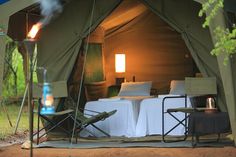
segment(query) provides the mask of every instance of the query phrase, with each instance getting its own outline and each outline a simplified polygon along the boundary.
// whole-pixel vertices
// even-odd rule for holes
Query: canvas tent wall
[[[221,109],[225,111],[228,107],[233,134],[236,135],[236,129],[235,88],[236,90],[235,81],[235,72],[232,70],[235,66],[235,60],[234,56],[225,68],[222,64],[222,56],[216,57],[211,56],[209,53],[212,47],[212,40],[209,30],[201,28],[202,19],[197,16],[201,5],[195,1],[184,0],[182,1],[167,0],[163,1],[142,0],[140,1],[153,11],[157,15],[167,22],[167,23],[181,34],[197,65],[202,73],[206,76],[215,76],[217,77],[220,94],[220,99]],[[107,1],[103,0],[97,1],[94,6],[92,0],[82,1],[75,0],[69,2],[65,7],[63,13],[42,30],[42,36],[39,42],[39,54],[38,58],[39,64],[47,67],[51,74],[50,81],[68,80],[77,55],[78,55],[82,40],[87,36],[89,32],[95,29],[98,25],[120,2],[119,0]],[[215,26],[220,24],[225,26],[224,16],[219,16],[210,27],[210,30]],[[94,16],[90,22],[92,12]],[[66,29],[59,28],[64,25]],[[221,11],[218,15],[224,15]],[[3,49],[3,43],[0,48]],[[4,54],[2,50],[1,54]]]

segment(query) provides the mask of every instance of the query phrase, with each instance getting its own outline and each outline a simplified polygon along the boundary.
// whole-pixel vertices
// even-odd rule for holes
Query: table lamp
[[[116,72],[118,77],[116,77],[116,84],[119,85],[123,82],[125,82],[125,79],[124,74],[126,69],[126,65],[125,61],[126,63],[125,58],[126,60],[125,54],[124,54],[118,53],[120,54],[115,54],[115,72]]]

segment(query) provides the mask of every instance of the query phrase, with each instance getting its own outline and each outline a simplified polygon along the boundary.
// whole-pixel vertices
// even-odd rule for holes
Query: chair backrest
[[[217,93],[217,89],[216,78],[214,77],[199,78],[187,77],[185,79],[185,89],[186,95],[192,96],[207,95],[216,95]]]
[[[217,104],[217,101],[215,98],[217,95],[217,87],[216,78],[214,77],[200,78],[196,78],[186,77],[185,80],[185,89],[186,95],[190,97],[190,100],[193,107],[206,107],[206,101],[208,97],[213,97],[216,101],[215,101]]]
[[[54,97],[57,98],[67,97],[68,95],[67,85],[67,81],[56,81],[58,82],[53,82],[51,83],[52,87],[52,92]],[[42,96],[42,86],[44,85],[40,84],[42,85],[37,84],[33,84],[33,97],[36,98],[41,98]]]

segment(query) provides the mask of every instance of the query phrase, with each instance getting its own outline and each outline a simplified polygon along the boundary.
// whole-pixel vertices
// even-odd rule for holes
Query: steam
[[[44,17],[41,21],[43,24],[43,25],[47,25],[51,20],[52,18],[62,12],[62,6],[60,0],[40,0],[41,15]]]

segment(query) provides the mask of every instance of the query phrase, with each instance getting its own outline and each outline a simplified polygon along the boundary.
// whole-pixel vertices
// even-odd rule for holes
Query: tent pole
[[[25,42],[24,43],[27,51],[27,73],[28,89],[28,103],[29,121],[29,132],[30,150],[30,157],[33,157],[33,123],[33,106],[32,95],[33,73],[33,57],[35,46],[35,42],[27,39],[23,41]],[[28,32],[29,22],[28,12],[26,15],[26,32]]]
[[[74,119],[76,119],[78,110],[79,110],[79,106],[78,108],[80,102],[80,98],[82,89],[83,78],[85,70],[86,61],[88,48],[88,43],[87,41],[86,46],[84,57],[83,69],[82,70],[80,84],[77,101],[76,106]],[[94,16],[94,12],[96,0],[93,0],[93,3],[91,13],[89,28],[88,33],[88,40],[89,42],[90,32],[91,34],[92,21]],[[74,121],[72,134],[71,139],[71,143],[72,145],[72,141],[75,133],[76,125],[76,121]]]
[[[14,132],[14,134],[16,134],[20,120],[21,117],[24,104],[27,92],[28,92],[28,83],[27,83],[24,94],[20,109],[19,113],[18,114],[17,120]]]
[[[34,156],[33,155],[33,122],[33,110],[34,106],[33,99],[33,75],[34,65],[33,61],[35,45],[35,41],[26,39],[25,41],[24,39],[24,43],[26,46],[27,50],[27,54],[28,68],[28,81],[29,86],[28,87],[28,103],[29,121],[29,131],[30,149],[30,157]]]

